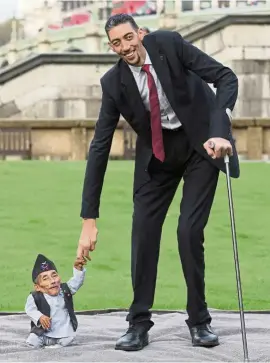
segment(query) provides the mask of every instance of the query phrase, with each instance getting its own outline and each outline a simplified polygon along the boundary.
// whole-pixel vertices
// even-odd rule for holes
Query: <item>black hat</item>
[[[53,270],[57,271],[56,267],[52,261],[51,261],[43,255],[39,254],[35,262],[32,272],[32,279],[34,283],[36,279],[40,273],[47,271]]]

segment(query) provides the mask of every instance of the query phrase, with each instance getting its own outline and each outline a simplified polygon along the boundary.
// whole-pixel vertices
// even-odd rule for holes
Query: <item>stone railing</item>
[[[240,156],[244,159],[255,160],[270,159],[270,118],[240,118],[234,120],[232,125],[233,127],[233,134],[236,141],[237,150]]]
[[[25,127],[31,130],[31,146],[32,159],[61,160],[85,160],[88,152],[89,145],[94,133],[95,121],[86,119],[82,120],[66,119],[53,119],[47,120],[43,119],[33,120],[6,120],[0,119],[0,128],[13,128],[15,129]],[[115,132],[111,150],[111,158],[122,158],[124,154],[124,148],[123,129],[125,122],[123,121],[119,121],[118,127]]]
[[[28,127],[31,131],[32,155],[32,159],[63,160],[85,160],[88,152],[89,144],[93,137],[95,125],[95,121],[86,119],[82,120],[66,119],[40,120],[8,120],[0,119],[0,128],[15,128]],[[233,134],[236,141],[237,148],[239,155],[242,159],[255,160],[270,159],[270,119],[263,119],[245,118],[243,119],[235,119],[232,124],[233,128]],[[129,128],[124,120],[120,120],[114,135],[110,157],[116,159],[127,158],[131,148],[134,148],[136,142],[130,142],[131,138],[135,141],[136,137],[133,131]]]

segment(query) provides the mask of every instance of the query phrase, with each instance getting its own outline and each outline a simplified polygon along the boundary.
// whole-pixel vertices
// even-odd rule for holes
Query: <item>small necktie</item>
[[[150,71],[150,66],[151,65],[147,64],[142,67],[142,70],[147,74],[147,78],[149,91],[150,115],[151,122],[152,138],[152,144],[153,152],[156,158],[163,162],[165,159],[165,152],[164,150],[163,139],[161,121],[161,116],[160,107],[157,89],[154,79]]]

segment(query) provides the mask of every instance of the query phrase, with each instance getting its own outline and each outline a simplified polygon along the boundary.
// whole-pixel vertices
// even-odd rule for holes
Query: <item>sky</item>
[[[7,18],[12,17],[17,7],[17,1],[19,0],[0,0],[0,21],[6,20]]]

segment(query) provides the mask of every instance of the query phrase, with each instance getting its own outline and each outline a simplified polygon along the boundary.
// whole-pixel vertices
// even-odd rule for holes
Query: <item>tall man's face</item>
[[[142,43],[142,41],[144,34],[141,29],[135,30],[129,22],[122,24],[118,25],[109,30],[108,34],[109,40],[109,44],[112,50],[116,53],[126,62],[131,65],[136,66],[142,66],[144,63],[146,55],[145,49]]]

